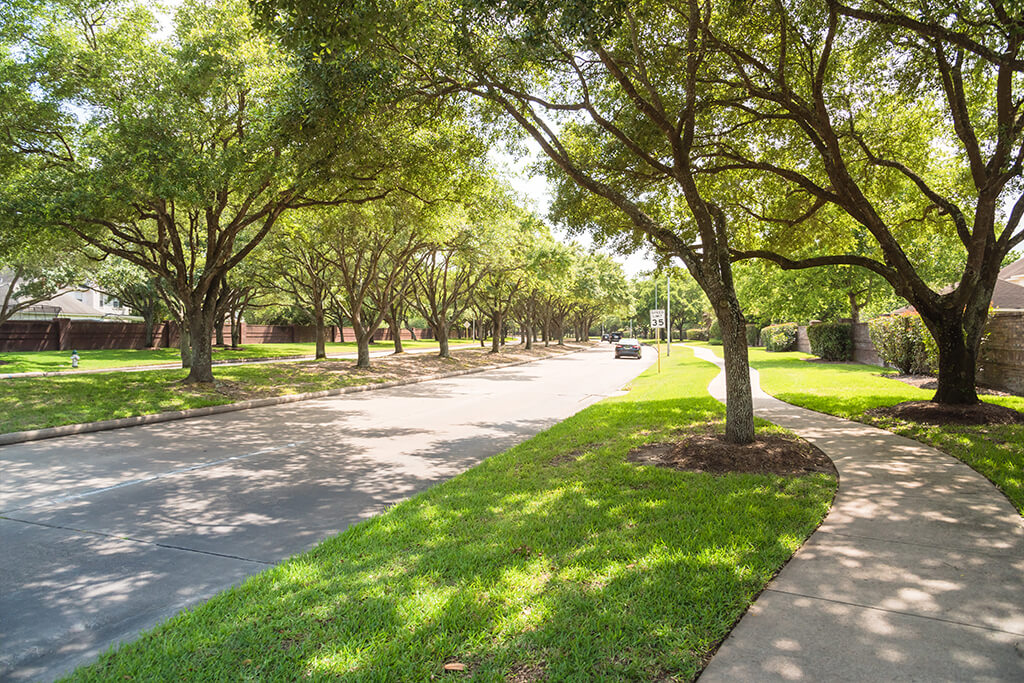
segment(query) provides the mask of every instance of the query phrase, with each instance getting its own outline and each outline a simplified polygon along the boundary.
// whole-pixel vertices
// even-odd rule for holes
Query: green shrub
[[[716,320],[712,322],[707,334],[708,336],[708,341],[714,344],[722,344],[722,337],[719,322]]]
[[[764,344],[767,351],[774,352],[791,351],[795,349],[796,343],[797,331],[798,327],[796,323],[785,323],[766,327],[761,330],[761,339]]]
[[[904,374],[933,374],[937,367],[937,345],[918,314],[910,313],[882,317],[869,321],[868,326],[870,338],[881,360],[888,365],[894,367]]]
[[[758,346],[758,342],[760,329],[758,325],[754,324],[746,324],[746,334],[748,347]]]
[[[844,361],[852,359],[853,346],[852,341],[852,326],[847,323],[815,323],[808,326],[807,332],[812,354],[826,360]]]
[[[688,328],[685,333],[685,337],[687,340],[702,341],[707,341],[708,338],[707,331],[702,328]]]

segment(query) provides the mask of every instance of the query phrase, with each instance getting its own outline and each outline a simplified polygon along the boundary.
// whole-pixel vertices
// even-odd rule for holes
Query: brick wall
[[[986,326],[986,336],[982,341],[978,364],[978,383],[1024,396],[1024,311],[998,311],[991,314]]]
[[[61,318],[52,320],[8,321],[0,325],[0,352],[64,350],[129,349],[143,349],[145,342],[145,326],[141,323],[82,321]],[[253,325],[242,323],[241,344],[278,343],[315,343],[315,326]],[[178,347],[179,331],[175,323],[160,323],[154,326],[154,346],[159,347]],[[327,328],[327,341],[341,341],[337,326]],[[390,335],[385,327],[375,332],[375,341],[390,340]],[[416,329],[417,339],[432,339],[431,331]],[[344,340],[350,342],[355,340],[354,329],[344,328]],[[230,344],[231,334],[230,325],[224,325],[224,340]],[[402,340],[410,340],[411,336],[408,330],[402,329]]]
[[[801,352],[811,354],[811,349],[806,326],[799,326],[797,330],[796,341],[796,350]]]
[[[867,322],[861,322],[853,325],[852,333],[853,341],[853,360],[856,362],[879,366],[883,365],[871,340],[869,334]]]

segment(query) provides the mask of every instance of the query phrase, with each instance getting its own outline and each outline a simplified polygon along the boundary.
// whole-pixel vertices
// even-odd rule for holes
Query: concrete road
[[[339,397],[29,443],[0,447],[0,680],[52,680],[163,619],[406,498],[460,472],[618,390],[656,359],[651,352],[641,361],[615,360],[609,347],[473,375]]]

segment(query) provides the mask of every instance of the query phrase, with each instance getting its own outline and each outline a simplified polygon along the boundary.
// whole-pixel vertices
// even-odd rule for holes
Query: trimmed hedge
[[[758,345],[758,342],[760,330],[759,326],[755,324],[746,324],[746,334],[748,347],[754,347]]]
[[[685,333],[685,337],[687,340],[702,341],[707,341],[708,337],[707,332],[702,328],[688,328]]]
[[[715,344],[722,344],[722,336],[719,323],[716,319],[711,324],[707,334],[709,342]]]
[[[918,314],[908,313],[877,318],[868,322],[869,336],[883,362],[897,369],[903,374],[933,374],[938,366],[938,352],[937,345]]]
[[[852,332],[852,325],[848,323],[813,323],[807,327],[807,332],[812,354],[826,360],[842,361],[851,360],[853,355]]]
[[[795,323],[785,323],[766,327],[761,330],[761,338],[767,351],[772,352],[793,351],[796,346],[796,342],[798,325]]]

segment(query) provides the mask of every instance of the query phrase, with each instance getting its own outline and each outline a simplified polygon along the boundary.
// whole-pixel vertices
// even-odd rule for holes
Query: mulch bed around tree
[[[866,416],[874,418],[888,418],[934,425],[991,425],[1024,424],[1024,414],[1008,407],[983,402],[975,405],[947,405],[926,401],[909,401],[890,406],[872,409],[864,412]]]
[[[928,390],[937,390],[938,386],[937,378],[930,375],[900,374],[885,373],[878,376],[886,378],[897,380],[909,385]],[[1009,396],[1014,395],[1004,391],[978,386],[976,389],[978,394],[1004,396]]]
[[[823,472],[836,477],[837,473],[832,461],[821,451],[806,441],[797,437],[775,434],[761,435],[751,444],[738,445],[727,442],[721,434],[692,434],[675,443],[653,443],[634,449],[627,454],[627,460],[634,463],[660,466],[683,470],[715,474],[738,473],[772,474],[783,476],[801,476],[816,472]]]

